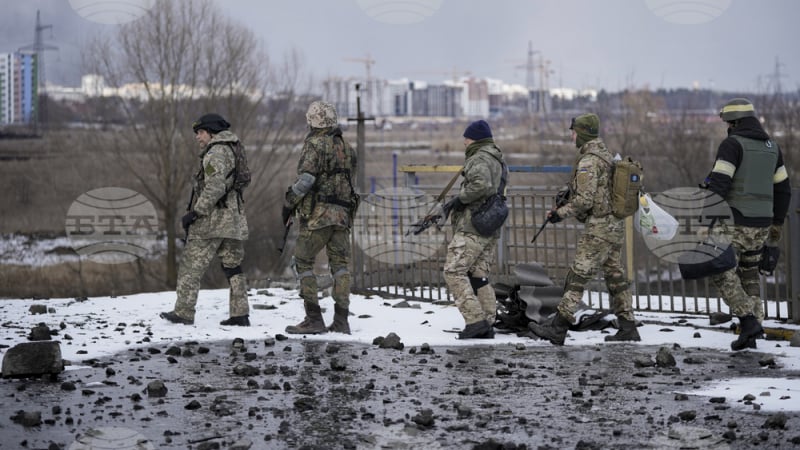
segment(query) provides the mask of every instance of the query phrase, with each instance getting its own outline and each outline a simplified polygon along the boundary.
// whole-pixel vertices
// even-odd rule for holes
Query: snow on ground
[[[0,234],[0,265],[44,267],[58,264],[81,261],[76,249],[99,243],[96,239],[80,239],[76,237],[61,236],[49,238],[20,234]],[[141,256],[151,259],[158,257],[166,252],[166,239],[154,239],[137,241],[137,243],[144,246],[138,249],[144,252]]]
[[[227,318],[229,290],[201,290],[199,297],[195,324],[191,326],[172,324],[160,318],[159,312],[172,310],[175,292],[147,293],[116,297],[100,297],[83,300],[71,299],[32,300],[28,299],[0,299],[0,315],[3,321],[0,331],[0,345],[11,346],[26,341],[31,329],[41,321],[60,333],[53,338],[60,341],[63,358],[74,362],[116,354],[130,348],[156,346],[189,341],[207,342],[231,340],[237,337],[252,341],[284,333],[285,326],[300,322],[304,315],[298,291],[279,288],[251,291],[250,327],[222,327],[218,322]],[[374,338],[396,332],[407,348],[428,344],[432,346],[462,346],[471,345],[514,346],[518,345],[550,347],[548,342],[498,333],[493,340],[457,340],[456,334],[444,331],[463,328],[463,319],[455,307],[419,302],[351,295],[351,335],[335,333],[302,337],[309,340],[347,341],[371,344]],[[637,345],[697,347],[729,352],[734,335],[724,331],[730,323],[719,325],[719,331],[694,326],[708,327],[707,316],[639,311],[636,317],[646,323],[638,329],[642,339]],[[764,368],[764,378],[716,380],[688,394],[742,399],[748,393],[756,396],[763,410],[800,411],[800,383],[797,379],[775,377],[775,369]],[[790,347],[788,342],[759,340],[758,351],[775,355],[778,366],[786,370],[800,371],[800,348]],[[603,342],[605,334],[599,331],[570,332],[566,346],[621,345]],[[327,297],[321,300],[326,323],[330,323],[333,313],[333,300]],[[32,304],[44,304],[52,311],[45,315],[33,315],[28,311]],[[800,329],[798,325],[788,325],[766,320],[764,326]],[[402,303],[409,307],[394,307]],[[80,366],[68,366],[69,371]]]

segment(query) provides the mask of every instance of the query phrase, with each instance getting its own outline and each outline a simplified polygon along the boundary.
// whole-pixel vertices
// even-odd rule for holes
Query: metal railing
[[[491,281],[514,285],[514,267],[520,263],[539,262],[556,284],[561,285],[571,264],[583,225],[573,220],[547,225],[545,230],[533,244],[530,240],[542,225],[546,213],[554,202],[556,190],[536,187],[510,187],[507,195],[510,212],[497,245],[497,259]],[[624,262],[634,298],[634,307],[638,310],[683,313],[704,313],[728,310],[710,279],[686,281],[681,278],[677,265],[659,258],[648,250],[642,238],[633,232],[632,219],[627,219]],[[446,244],[453,235],[449,225],[439,230],[433,228],[426,231],[431,237],[435,249],[423,258],[406,261],[386,261],[372,256],[359,245],[363,240],[358,227],[354,227],[353,250],[357,267],[353,268],[353,288],[358,292],[435,302],[452,300],[446,288],[442,273],[446,255]],[[761,290],[767,318],[800,321],[800,264],[798,226],[800,222],[800,190],[794,190],[792,210],[785,226],[784,238],[781,242],[781,258],[773,277],[761,277]],[[591,307],[609,308],[604,280],[597,278],[587,284],[588,302]],[[412,218],[396,215],[387,233],[396,237],[395,252],[404,245],[403,236]],[[413,185],[408,187],[432,197],[442,190],[442,186]],[[409,181],[417,179],[412,167],[405,169]],[[459,166],[442,166],[439,171],[452,173]],[[532,171],[528,169],[509,168],[514,171]],[[566,171],[549,167],[548,171]]]

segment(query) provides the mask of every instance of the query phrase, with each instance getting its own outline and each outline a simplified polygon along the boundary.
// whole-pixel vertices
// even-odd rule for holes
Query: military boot
[[[491,325],[486,320],[482,320],[471,324],[467,324],[464,328],[458,335],[458,339],[490,339],[494,338],[494,331]]]
[[[332,324],[328,327],[328,331],[333,332],[337,332],[347,334],[351,334],[350,329],[348,321],[349,312],[347,308],[341,307],[338,305],[334,305],[334,316]]]
[[[739,327],[739,338],[731,343],[731,348],[735,351],[742,350],[746,348],[756,348],[756,340],[763,332],[763,328],[754,315],[749,315],[745,316],[739,317],[740,322]]]
[[[306,316],[304,320],[297,325],[286,327],[285,331],[290,334],[319,334],[326,333],[327,330],[324,324],[324,320],[321,313],[321,309],[319,305],[304,300],[304,305]]]
[[[618,332],[614,335],[605,336],[604,340],[607,342],[622,341],[641,341],[641,339],[637,329],[636,322],[627,320],[622,318],[618,318]]]
[[[244,315],[242,316],[231,317],[227,319],[220,322],[220,325],[227,326],[250,326],[249,315]]]
[[[562,346],[564,344],[567,333],[571,323],[557,312],[555,316],[550,323],[539,324],[535,322],[530,322],[529,325],[530,330],[536,335],[541,338],[549,341],[554,345]]]

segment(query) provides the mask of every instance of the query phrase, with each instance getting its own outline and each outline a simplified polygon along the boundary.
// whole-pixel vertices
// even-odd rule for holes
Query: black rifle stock
[[[557,208],[563,206],[568,203],[572,191],[568,188],[559,191],[556,195],[555,204]],[[531,243],[534,243],[538,237],[544,230],[547,225],[551,221],[546,219],[542,225],[532,239]]]
[[[461,174],[461,170],[460,169],[448,183],[440,194],[436,198],[432,207],[424,217],[410,226],[405,235],[413,234],[417,235],[424,231],[435,223],[437,223],[440,216],[435,213],[437,207],[444,199]]]
[[[286,245],[290,230],[293,224],[293,220],[290,218],[288,222],[285,225],[285,231],[283,237],[281,246],[277,249],[281,255]]]
[[[186,211],[190,211],[192,208],[193,201],[195,196],[195,193],[194,186],[191,191],[190,198],[187,205],[186,210]],[[183,239],[182,240],[185,246],[186,242],[187,244],[188,237],[189,227],[185,227],[184,230],[185,234]]]

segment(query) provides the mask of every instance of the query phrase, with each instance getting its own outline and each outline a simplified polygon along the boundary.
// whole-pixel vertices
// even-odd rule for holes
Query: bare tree
[[[793,93],[784,93],[776,89],[771,93],[760,95],[754,99],[756,110],[763,119],[765,128],[772,138],[776,140],[781,148],[792,186],[796,187],[800,185],[800,158],[794,156],[800,140],[800,99],[800,89]]]
[[[197,151],[191,133],[191,122],[204,113],[213,111],[225,115],[247,147],[254,161],[271,161],[251,168],[255,173],[252,191],[265,190],[285,168],[288,152],[284,149],[299,138],[296,134],[304,129],[296,123],[295,101],[301,80],[302,64],[297,53],[290,54],[281,64],[272,64],[252,31],[230,20],[209,0],[161,0],[144,16],[138,20],[121,26],[110,36],[101,36],[93,41],[85,57],[90,69],[103,77],[108,86],[119,89],[125,87],[136,91],[134,97],[119,90],[118,102],[127,123],[123,133],[113,133],[109,151],[115,152],[119,162],[154,203],[164,221],[167,237],[166,282],[173,287],[177,275],[176,254],[177,223],[189,193],[191,178],[198,168]],[[271,108],[275,98],[284,99],[282,111]]]

